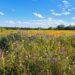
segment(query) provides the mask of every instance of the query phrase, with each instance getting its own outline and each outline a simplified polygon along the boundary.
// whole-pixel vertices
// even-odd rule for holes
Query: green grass
[[[16,34],[18,33],[14,34],[11,34],[7,36],[1,37],[0,38],[0,75],[75,75],[75,35],[69,36],[61,35],[63,36],[56,37],[48,35],[47,36],[45,35],[37,35],[29,36],[26,34],[27,35],[18,34],[20,33]]]

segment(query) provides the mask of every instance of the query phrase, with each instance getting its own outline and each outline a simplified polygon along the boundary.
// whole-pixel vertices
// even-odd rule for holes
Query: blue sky
[[[61,24],[69,25],[70,24],[75,25],[75,0],[0,0],[0,26],[4,26],[7,27],[5,26],[12,27],[48,27],[53,26],[53,27],[58,25]]]

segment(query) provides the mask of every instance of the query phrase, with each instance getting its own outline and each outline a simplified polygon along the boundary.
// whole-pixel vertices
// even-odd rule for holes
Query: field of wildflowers
[[[75,75],[75,31],[56,31],[52,30],[52,31],[33,30],[34,31],[30,30],[24,31],[23,30],[19,31],[13,30],[7,31],[9,30],[1,30],[0,37],[0,75]]]
[[[0,34],[1,36],[8,35],[12,33],[16,33],[19,32],[23,34],[23,33],[26,34],[24,33],[31,35],[29,36],[39,34],[50,35],[54,36],[67,35],[74,35],[75,34],[75,30],[20,30],[16,29],[18,30],[8,29],[10,30],[4,29],[0,29]]]

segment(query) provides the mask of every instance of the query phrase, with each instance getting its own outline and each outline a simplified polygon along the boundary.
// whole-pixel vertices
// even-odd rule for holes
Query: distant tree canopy
[[[54,29],[62,30],[66,27],[63,25],[59,25]]]
[[[55,28],[53,29],[62,30],[75,30],[75,24],[74,26],[68,25],[70,26],[61,25],[59,25]]]
[[[19,30],[17,29],[22,30],[75,30],[75,25],[69,25],[67,26],[62,24],[60,25],[59,25],[55,27],[42,28],[41,27],[35,28],[30,28],[22,27],[24,28],[20,27],[0,27],[0,29],[5,29],[10,30],[8,29]]]

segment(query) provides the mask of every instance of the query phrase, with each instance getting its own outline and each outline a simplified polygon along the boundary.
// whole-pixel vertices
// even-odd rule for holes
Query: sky
[[[49,27],[54,27],[61,24],[68,25],[75,25],[75,0],[0,0],[0,26],[3,27],[33,27],[31,28],[40,27],[46,28]]]

